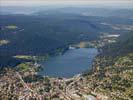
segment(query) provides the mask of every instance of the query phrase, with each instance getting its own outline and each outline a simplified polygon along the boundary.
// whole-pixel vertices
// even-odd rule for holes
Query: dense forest
[[[116,56],[117,54],[117,56],[121,55],[125,55],[129,53],[132,53],[133,51],[133,32],[128,32],[130,33],[126,33],[120,36],[117,41],[116,43],[113,43],[103,47],[103,54],[105,55]]]
[[[95,40],[99,38],[100,34],[100,33],[104,33],[115,34],[113,33],[121,34],[128,31],[129,30],[116,30],[112,28],[112,26],[100,24],[103,23],[109,23],[111,20],[114,25],[117,24],[123,25],[131,23],[131,19],[108,18],[103,19],[102,17],[86,17],[79,15],[70,15],[59,13],[60,14],[45,15],[47,16],[41,15],[36,16],[16,15],[1,15],[0,18],[1,21],[0,40],[8,40],[9,42],[8,44],[0,46],[0,51],[2,55],[15,55],[19,54],[32,55],[37,55],[44,54],[48,52],[50,52],[58,48],[66,47],[70,44],[75,43],[86,40],[90,41],[95,39]],[[17,28],[13,29],[6,27],[13,25]],[[122,20],[122,22],[117,21],[115,20]]]

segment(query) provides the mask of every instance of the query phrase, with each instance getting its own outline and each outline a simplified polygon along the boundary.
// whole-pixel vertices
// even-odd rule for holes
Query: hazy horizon
[[[133,1],[131,0],[70,0],[64,1],[66,0],[27,0],[29,1],[25,0],[18,0],[20,1],[16,0],[1,0],[1,6],[48,6],[52,5],[50,6],[54,5],[57,6],[55,5],[64,6],[73,6],[86,5],[90,6],[103,7],[119,7],[124,8],[124,7],[128,8],[132,8],[133,6]]]

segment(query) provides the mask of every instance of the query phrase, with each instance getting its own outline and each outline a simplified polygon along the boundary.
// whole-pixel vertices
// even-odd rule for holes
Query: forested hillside
[[[117,42],[106,46],[103,48],[103,54],[108,55],[116,56],[117,55],[125,55],[129,53],[132,53],[133,51],[133,32],[129,32],[131,33],[127,33],[122,35],[118,38]]]
[[[86,81],[89,86],[93,88],[93,92],[91,92],[96,98],[100,96],[101,100],[132,100],[133,98],[133,83],[132,85],[133,79],[133,44],[132,46],[133,40],[133,33],[131,32],[121,36],[116,43],[109,45],[105,46],[103,49],[103,53],[98,55],[95,60],[94,62],[93,69],[90,71],[86,71],[83,75],[87,81]],[[85,82],[84,86],[86,84]],[[107,99],[104,99],[105,98]]]
[[[1,15],[0,18],[1,22],[0,31],[0,38],[1,42],[0,47],[0,53],[3,55],[16,55],[20,54],[29,55],[39,55],[47,53],[55,50],[59,48],[66,48],[70,44],[77,43],[81,41],[89,41],[98,39],[101,33],[113,34],[118,33],[116,34],[121,34],[127,32],[132,29],[132,24],[131,19],[126,19],[122,18],[122,19],[114,17],[105,18],[101,17],[84,16],[80,15],[74,14],[69,15],[68,13],[52,12],[48,15],[46,11],[41,14],[37,15],[20,15],[22,14],[14,15]]]

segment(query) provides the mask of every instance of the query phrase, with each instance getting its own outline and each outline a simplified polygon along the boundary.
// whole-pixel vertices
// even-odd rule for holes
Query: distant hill
[[[48,13],[46,14],[50,14],[51,12],[54,13],[52,12],[59,13],[72,14],[76,14],[86,16],[93,16],[108,17],[113,17],[128,18],[133,18],[133,8],[128,8],[130,9],[124,8],[126,9],[122,8],[124,9],[120,8],[105,8],[89,7],[61,7],[63,8],[50,9],[50,10],[48,9],[43,11],[43,8],[42,11],[35,12],[35,13],[40,15]]]
[[[68,7],[70,6],[53,6],[55,7],[51,6],[32,6],[28,7],[14,6],[1,6],[0,15],[17,14],[33,15],[35,14],[40,15],[53,13],[57,14],[55,13],[71,14],[69,15],[74,14],[76,14],[86,16],[91,16],[108,17],[116,17],[129,18],[133,18],[133,8],[109,8],[105,7],[101,8],[102,7],[97,8],[99,7],[82,6]]]

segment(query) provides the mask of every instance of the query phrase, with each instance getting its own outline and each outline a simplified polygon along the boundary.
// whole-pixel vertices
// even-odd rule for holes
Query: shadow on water
[[[79,74],[86,70],[91,69],[91,66],[94,58],[98,53],[97,49],[93,48],[81,48],[77,49],[73,49],[69,50],[62,55],[55,56],[50,58],[48,61],[44,61],[40,62],[43,68],[43,69],[39,74],[44,76],[47,75],[45,76],[60,77],[64,77],[68,78],[73,76],[77,74]]]

